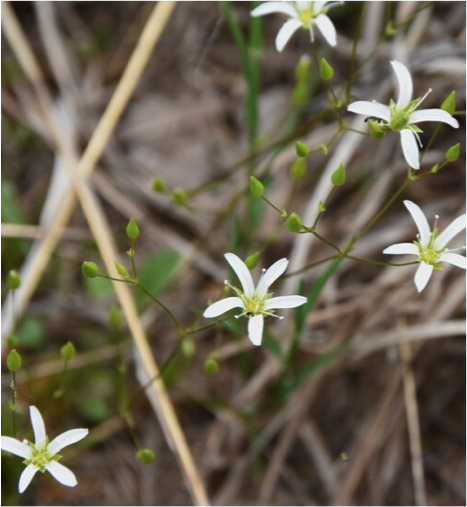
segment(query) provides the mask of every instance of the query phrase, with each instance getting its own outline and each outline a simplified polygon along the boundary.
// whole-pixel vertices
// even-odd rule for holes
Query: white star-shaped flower
[[[432,232],[424,214],[418,205],[408,200],[403,202],[411,215],[419,231],[418,240],[411,243],[405,243],[395,244],[385,249],[382,253],[400,255],[412,254],[417,256],[420,264],[415,275],[415,284],[419,293],[426,287],[434,269],[442,269],[439,265],[440,262],[446,262],[466,270],[466,258],[446,248],[447,243],[459,233],[466,228],[466,215],[464,214],[456,219],[440,234],[436,224]]]
[[[21,475],[18,488],[20,493],[23,493],[30,483],[34,476],[39,471],[44,472],[47,470],[57,481],[66,486],[71,487],[76,486],[77,482],[76,478],[72,471],[58,462],[62,457],[57,453],[63,448],[81,440],[88,434],[88,429],[75,429],[64,432],[49,443],[43,419],[38,409],[34,406],[30,406],[30,416],[35,438],[34,444],[26,440],[22,441],[6,436],[1,436],[1,449],[23,458],[24,462],[27,466]]]
[[[286,270],[288,263],[286,258],[281,259],[273,264],[268,270],[264,270],[256,288],[249,270],[243,261],[233,253],[226,253],[225,258],[235,272],[242,286],[243,291],[231,285],[225,281],[237,295],[237,297],[229,297],[212,304],[205,311],[203,316],[207,318],[214,318],[234,308],[242,308],[244,312],[235,317],[245,316],[249,317],[248,330],[249,338],[255,347],[261,345],[264,321],[264,317],[274,315],[274,309],[294,308],[306,303],[307,298],[299,295],[274,297],[268,292],[269,288]]]
[[[446,123],[455,128],[459,127],[459,122],[447,112],[441,109],[434,109],[416,110],[431,91],[431,89],[421,98],[412,101],[413,89],[412,78],[407,68],[401,63],[397,61],[390,61],[397,78],[399,89],[399,96],[396,103],[391,99],[389,106],[384,105],[374,101],[358,101],[348,105],[348,111],[381,120],[381,125],[395,132],[400,132],[402,149],[407,163],[414,169],[420,169],[419,152],[419,145],[422,146],[418,133],[423,131],[416,125],[421,122],[430,121]]]
[[[312,43],[314,40],[314,33],[313,29],[315,24],[328,43],[332,46],[336,46],[336,31],[334,26],[327,14],[328,10],[336,5],[344,3],[340,1],[266,1],[254,9],[251,13],[252,16],[261,16],[273,13],[281,13],[287,15],[290,19],[284,23],[276,38],[276,49],[281,52],[291,37],[299,28],[303,28],[309,31]]]

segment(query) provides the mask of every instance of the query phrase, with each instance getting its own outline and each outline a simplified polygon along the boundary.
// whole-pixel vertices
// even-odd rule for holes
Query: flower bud
[[[6,344],[8,348],[13,348],[17,345],[19,341],[16,335],[12,334],[7,337]]]
[[[115,266],[118,273],[119,274],[123,277],[125,278],[129,278],[129,274],[128,271],[123,265],[116,261],[114,261]]]
[[[15,290],[20,287],[21,283],[21,280],[19,275],[16,270],[10,270],[7,276],[7,284],[10,290]]]
[[[154,452],[150,450],[145,448],[146,449],[141,449],[137,451],[136,456],[143,464],[150,464],[154,462],[155,460],[155,454]]]
[[[134,218],[132,217],[129,222],[126,228],[126,233],[129,239],[133,239],[131,240],[137,239],[140,233],[139,227],[137,225]]]
[[[441,106],[441,109],[447,112],[452,115],[455,111],[456,107],[455,100],[455,95],[456,95],[455,91],[452,91],[450,95],[444,100]]]
[[[92,262],[86,261],[82,263],[82,273],[88,278],[93,278],[97,277],[99,273],[99,269],[96,263]]]
[[[323,58],[322,57],[320,64],[320,75],[322,79],[327,80],[331,80],[334,75],[334,73],[333,69],[327,61]]]
[[[320,200],[318,204],[318,208],[320,213],[324,213],[326,210],[326,208],[323,202]]]
[[[186,205],[188,201],[188,195],[186,191],[180,188],[175,188],[172,193],[172,197],[176,205],[181,206],[186,206]]]
[[[251,255],[246,258],[245,263],[249,270],[251,270],[255,268],[258,264],[259,262],[260,256],[259,252],[257,252]]]
[[[340,186],[344,185],[346,178],[346,173],[344,164],[341,164],[333,173],[331,177],[331,180],[334,186]]]
[[[20,355],[14,348],[9,354],[7,358],[7,365],[8,369],[12,372],[17,372],[21,367],[22,360]]]
[[[291,213],[286,222],[286,226],[289,231],[293,233],[297,233],[301,231],[303,226],[301,219],[299,215],[295,213]]]
[[[306,173],[306,160],[303,158],[299,158],[295,160],[290,169],[290,173],[293,179],[298,180],[302,179],[305,177]]]
[[[191,338],[187,338],[189,337],[183,339],[181,346],[182,346],[182,351],[183,355],[187,358],[189,358],[193,357],[196,351],[196,345],[195,341]]]
[[[292,94],[292,98],[295,105],[302,105],[306,103],[308,99],[309,95],[309,90],[307,84],[303,83],[298,83],[294,88]]]
[[[154,192],[158,193],[162,193],[165,191],[166,187],[165,182],[163,178],[159,176],[155,176],[153,180],[152,185]]]
[[[74,358],[76,353],[75,348],[72,342],[69,341],[68,343],[61,347],[61,356],[65,361],[69,361],[73,359]]]
[[[305,157],[310,153],[310,150],[308,146],[300,141],[297,141],[295,147],[297,156],[300,157],[304,158]]]
[[[328,153],[328,147],[326,145],[322,144],[321,145],[320,143],[319,148],[324,154],[325,155],[329,154]]]
[[[460,155],[460,143],[457,143],[457,144],[448,149],[446,153],[446,160],[450,162],[454,162],[457,161]]]
[[[307,55],[303,55],[300,59],[298,63],[295,68],[295,79],[299,82],[307,82],[311,75],[311,58]]]
[[[119,311],[116,307],[112,305],[109,312],[109,322],[110,326],[114,329],[118,329],[121,325],[121,316]]]
[[[218,373],[219,369],[219,365],[217,361],[213,358],[210,358],[205,361],[204,366],[204,370],[207,375],[214,376]]]
[[[387,128],[379,123],[378,121],[372,120],[368,120],[368,123],[370,134],[374,139],[380,139],[384,138],[387,132]]]
[[[263,196],[264,192],[264,187],[262,183],[257,179],[254,176],[250,176],[250,191],[253,196],[258,197],[259,197]]]

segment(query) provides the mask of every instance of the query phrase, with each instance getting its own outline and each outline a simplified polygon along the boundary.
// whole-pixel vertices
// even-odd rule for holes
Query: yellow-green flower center
[[[299,9],[298,14],[299,20],[304,24],[302,25],[306,28],[310,28],[313,22],[313,18],[317,16],[314,12],[313,3],[307,8],[303,9]]]
[[[26,465],[32,464],[37,467],[40,471],[45,472],[46,469],[45,466],[52,461],[57,461],[62,457],[58,454],[51,456],[48,451],[48,441],[42,448],[38,448],[33,444],[29,442],[28,444],[32,450],[32,454],[31,458],[24,461]]]
[[[419,250],[419,261],[434,266],[435,268],[440,269],[438,264],[440,257],[449,249],[437,249],[435,246],[435,242],[439,232],[439,231],[436,227],[435,230],[430,234],[430,238],[426,246],[422,246],[420,243],[416,242],[415,243]]]
[[[250,297],[242,296],[242,300],[244,305],[246,315],[251,314],[256,315],[269,313],[265,309],[265,305],[268,297],[262,297],[255,293],[254,295]]]
[[[395,111],[391,114],[391,118],[389,123],[389,127],[394,131],[400,131],[407,127],[409,123],[410,119],[410,113],[403,110],[398,110],[400,111]]]

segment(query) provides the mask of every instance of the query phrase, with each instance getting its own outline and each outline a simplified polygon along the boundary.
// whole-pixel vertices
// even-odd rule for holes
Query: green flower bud
[[[384,138],[387,132],[387,128],[383,125],[381,125],[378,121],[372,120],[368,120],[368,123],[370,134],[374,139],[380,139]]]
[[[152,185],[153,190],[157,193],[161,193],[165,192],[166,187],[165,182],[163,178],[159,176],[155,176],[153,180]]]
[[[125,278],[129,278],[129,274],[128,271],[123,265],[116,261],[114,261],[115,266],[118,273],[119,274],[123,277]]]
[[[320,143],[319,148],[326,156],[328,153],[328,147],[326,145],[322,144],[321,145]]]
[[[245,263],[249,270],[251,270],[255,268],[258,264],[259,262],[260,256],[259,252],[257,252],[251,255],[246,258]]]
[[[334,75],[334,73],[333,69],[327,61],[323,58],[322,57],[320,64],[320,75],[322,79],[327,80],[331,80]]]
[[[299,215],[295,213],[291,213],[286,222],[286,226],[289,231],[293,233],[297,233],[301,231],[303,226],[301,219]]]
[[[319,211],[320,213],[324,213],[326,210],[324,203],[321,201],[319,201],[318,206]]]
[[[188,195],[186,191],[180,188],[175,188],[172,193],[172,197],[176,205],[181,206],[186,206],[186,205],[188,201]]]
[[[137,459],[141,461],[144,464],[150,464],[154,462],[156,457],[154,452],[150,450],[145,448],[146,449],[141,449],[137,451],[136,455]]]
[[[310,150],[308,146],[300,141],[297,141],[295,147],[297,156],[300,157],[304,158],[305,157],[310,153]]]
[[[65,345],[61,347],[61,356],[65,361],[69,361],[73,359],[74,358],[76,353],[75,348],[72,342],[68,341]]]
[[[112,305],[109,312],[109,323],[112,328],[117,329],[121,326],[121,315],[117,307],[116,307]]]
[[[132,217],[129,222],[126,228],[126,233],[128,237],[128,238],[133,240],[138,238],[140,233],[139,227],[137,225],[134,218]]]
[[[257,179],[254,176],[250,176],[250,191],[253,196],[258,197],[259,197],[263,196],[264,192],[264,187],[262,183]]]
[[[450,95],[444,100],[441,106],[441,109],[447,112],[452,115],[454,114],[456,108],[455,99],[455,95],[456,95],[455,91],[452,91]]]
[[[292,94],[292,98],[295,105],[302,105],[306,103],[308,99],[309,95],[309,89],[306,83],[298,83],[294,88]]]
[[[305,178],[307,166],[306,165],[306,160],[303,158],[299,158],[295,160],[290,169],[290,173],[293,179],[298,180]]]
[[[346,178],[346,173],[344,164],[341,164],[334,172],[331,177],[331,180],[334,186],[340,186],[344,185]]]
[[[9,354],[7,358],[7,365],[8,369],[12,372],[17,372],[21,367],[22,360],[20,355],[14,348]]]
[[[300,59],[298,63],[295,68],[295,77],[298,82],[307,82],[311,75],[311,58],[307,55],[303,55]]]
[[[99,273],[99,269],[96,263],[87,261],[84,261],[82,265],[82,273],[88,278],[95,278]]]
[[[457,143],[457,144],[448,149],[446,153],[446,160],[450,162],[454,162],[457,161],[460,155],[460,143]]]
[[[12,334],[7,337],[7,339],[6,344],[8,348],[13,348],[17,345],[19,341],[16,335]]]
[[[19,275],[16,270],[10,270],[7,276],[7,284],[10,290],[15,290],[20,287],[21,283],[21,280]]]
[[[217,361],[213,358],[208,358],[204,364],[204,370],[207,375],[214,376],[218,373],[219,369],[219,365]]]
[[[183,355],[187,358],[189,358],[193,357],[196,351],[196,345],[195,341],[191,338],[184,338],[181,345],[182,347],[182,351]]]
[[[393,37],[397,32],[392,21],[389,21],[386,26],[385,31],[385,35],[388,37]]]

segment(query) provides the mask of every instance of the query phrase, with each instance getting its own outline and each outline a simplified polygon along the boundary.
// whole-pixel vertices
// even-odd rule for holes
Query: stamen
[[[420,105],[425,99],[432,91],[432,90],[430,87],[427,92],[425,94],[420,100],[417,105],[417,109]]]
[[[435,215],[435,221],[433,229],[434,232],[437,228],[438,221],[440,217],[438,216],[440,215]]]
[[[411,130],[415,136],[418,142],[420,148],[422,149],[423,147],[423,145],[419,136],[418,133],[411,129]]]

